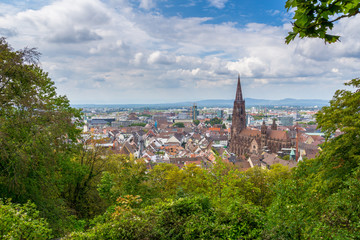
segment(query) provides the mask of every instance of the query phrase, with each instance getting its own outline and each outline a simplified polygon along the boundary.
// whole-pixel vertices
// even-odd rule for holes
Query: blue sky
[[[59,94],[68,96],[72,104],[89,103],[154,103],[188,101],[207,99],[234,99],[237,77],[240,72],[244,97],[268,99],[295,98],[306,98],[331,99],[336,89],[342,88],[344,82],[360,75],[360,45],[359,16],[336,23],[333,31],[342,36],[340,43],[325,45],[320,39],[298,39],[287,46],[283,40],[290,29],[291,14],[284,9],[285,1],[235,0],[185,0],[181,1],[159,0],[4,0],[0,4],[0,32],[15,49],[26,47],[37,47],[42,54],[41,65],[55,83]]]
[[[285,15],[287,11],[284,7],[286,1],[243,0],[242,1],[236,0],[228,1],[220,0],[216,1],[198,0],[191,1],[159,1],[155,8],[157,10],[163,15],[167,17],[180,16],[184,18],[195,17],[211,17],[212,19],[208,21],[208,23],[219,24],[226,22],[232,22],[236,23],[238,27],[243,27],[245,24],[253,22],[275,25],[281,25],[284,21],[283,15]]]

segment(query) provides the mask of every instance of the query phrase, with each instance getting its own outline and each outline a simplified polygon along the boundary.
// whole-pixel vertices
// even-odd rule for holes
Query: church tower
[[[232,123],[230,137],[229,148],[230,152],[236,155],[237,159],[241,161],[245,161],[248,156],[252,154],[258,154],[260,155],[263,151],[275,153],[279,151],[284,147],[287,148],[291,147],[291,136],[284,132],[277,130],[277,125],[275,119],[273,119],[273,123],[269,129],[266,125],[264,120],[260,130],[256,129],[246,128],[246,121],[245,102],[243,98],[240,79],[240,74],[238,80],[235,99],[233,109]]]
[[[246,117],[245,106],[245,102],[243,99],[240,80],[240,76],[239,74],[238,79],[236,94],[233,109],[232,119],[231,134],[230,151],[237,152],[235,149],[236,147],[236,140],[239,136],[241,131],[246,128]]]
[[[271,126],[271,130],[277,130],[277,127],[276,120],[274,117],[273,122]]]

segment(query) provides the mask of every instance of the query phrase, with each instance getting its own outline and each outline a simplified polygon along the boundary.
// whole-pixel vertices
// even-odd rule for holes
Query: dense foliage
[[[146,125],[146,123],[133,123],[128,126],[138,126],[145,127]]]
[[[67,98],[56,94],[54,84],[48,76],[38,65],[38,58],[40,54],[33,49],[14,51],[3,38],[0,38],[0,153],[0,198],[6,199],[11,198],[14,203],[25,203],[29,200],[36,204],[42,217],[46,217],[54,230],[55,234],[66,231],[67,228],[73,228],[76,216],[89,215],[89,211],[85,213],[80,211],[79,202],[88,205],[84,201],[90,193],[89,188],[90,183],[91,167],[88,163],[90,152],[82,156],[81,145],[76,143],[79,139],[80,111],[71,107]],[[70,196],[70,192],[77,192],[77,197]],[[74,213],[71,218],[69,213]],[[97,195],[97,191],[91,193]],[[81,191],[85,187],[86,191]]]
[[[223,124],[223,120],[219,118],[216,117],[209,120],[210,121],[205,121],[205,124],[211,124],[209,125],[214,126],[216,124]]]
[[[34,204],[29,202],[22,206],[18,204],[14,204],[9,201],[4,203],[1,199],[0,201],[0,233],[1,239],[40,239],[49,239],[51,236],[51,229],[49,229],[48,224],[45,219],[39,217],[39,211],[37,211]]]
[[[184,128],[185,126],[183,122],[176,122],[178,123],[174,123],[173,126],[176,127],[180,128]]]

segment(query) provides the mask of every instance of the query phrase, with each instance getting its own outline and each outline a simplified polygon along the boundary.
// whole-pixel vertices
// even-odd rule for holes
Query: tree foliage
[[[173,125],[174,127],[183,128],[185,127],[184,123],[180,122],[175,123]]]
[[[0,193],[2,198],[12,198],[14,202],[23,203],[30,199],[37,205],[43,215],[48,217],[52,221],[57,221],[66,208],[66,204],[61,197],[61,191],[63,187],[63,165],[68,162],[77,150],[76,142],[80,132],[78,128],[81,115],[80,111],[70,107],[70,103],[66,97],[57,95],[53,83],[46,73],[42,71],[38,64],[39,53],[34,49],[27,49],[15,51],[8,45],[4,38],[0,38],[0,150]]]
[[[359,13],[360,3],[358,0],[323,0],[319,1],[315,0],[287,0],[285,7],[289,10],[294,8],[295,12],[292,32],[290,32],[286,38],[286,43],[288,43],[295,39],[296,35],[302,38],[306,37],[323,39],[327,43],[333,43],[339,40],[339,36],[329,34],[329,32],[333,27],[335,22],[343,18],[348,18],[354,16]]]
[[[330,102],[330,106],[324,108],[316,114],[318,126],[325,133],[326,141],[319,156],[314,159],[306,160],[298,165],[290,179],[279,181],[274,190],[276,194],[267,212],[268,226],[264,234],[267,239],[358,239],[360,232],[359,220],[360,210],[358,202],[359,184],[360,154],[359,147],[360,124],[359,119],[360,94],[358,90],[354,92],[349,90],[338,90]],[[359,89],[359,79],[355,79],[346,84]]]
[[[51,230],[48,224],[45,219],[41,218],[38,210],[36,208],[34,203],[28,202],[23,205],[13,203],[9,200],[4,202],[0,198],[0,233],[1,239],[9,239],[7,240],[16,239],[40,239],[38,240],[51,238]]]
[[[197,127],[200,123],[200,121],[196,119],[197,120],[193,120],[193,122]]]
[[[263,222],[261,218],[261,212],[256,206],[236,202],[223,208],[215,208],[209,198],[204,196],[190,197],[185,197],[158,203],[146,208],[134,208],[128,205],[128,199],[140,200],[135,196],[128,196],[122,199],[121,210],[115,210],[106,214],[106,218],[98,219],[95,225],[86,232],[75,232],[70,235],[68,239],[174,239],[260,239]]]
[[[210,119],[210,121],[205,121],[205,124],[211,124],[209,125],[214,126],[216,124],[222,124],[223,122],[223,120],[219,118],[215,117],[215,118]]]
[[[360,87],[360,79],[354,79],[344,85],[355,87],[357,89],[355,92],[348,90],[337,90],[333,98],[330,102],[330,106],[325,107],[320,111],[316,115],[318,126],[325,134],[326,140],[323,146],[323,150],[318,158],[324,163],[324,167],[327,169],[326,173],[329,177],[333,177],[334,174],[345,179],[347,175],[359,166],[360,160],[360,107],[360,91],[358,90]]]

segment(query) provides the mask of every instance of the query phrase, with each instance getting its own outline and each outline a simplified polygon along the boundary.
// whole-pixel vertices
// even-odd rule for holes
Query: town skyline
[[[268,99],[272,100],[285,98],[330,100],[336,90],[344,88],[343,83],[357,77],[360,54],[359,31],[354,31],[360,21],[359,15],[349,19],[344,19],[335,24],[333,32],[342,36],[339,43],[326,45],[321,40],[305,39],[286,45],[284,39],[291,27],[290,21],[292,14],[287,12],[284,6],[286,1],[245,1],[239,2],[231,0],[163,1],[148,0],[134,1],[93,0],[11,1],[0,2],[0,35],[5,37],[14,49],[20,49],[26,47],[35,47],[42,53],[41,66],[53,80],[59,94],[68,96],[72,104],[130,104],[196,101],[207,99],[233,99],[237,76],[240,73],[245,98]]]

